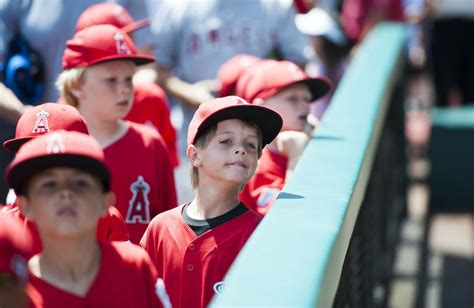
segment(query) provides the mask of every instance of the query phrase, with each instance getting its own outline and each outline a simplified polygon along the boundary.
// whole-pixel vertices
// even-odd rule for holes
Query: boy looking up
[[[214,294],[223,286],[226,272],[261,219],[260,215],[250,210],[239,201],[238,193],[254,173],[263,147],[273,140],[281,128],[282,120],[278,113],[268,108],[249,104],[235,95],[211,100],[200,105],[189,124],[187,139],[187,155],[192,167],[191,182],[196,191],[196,195],[193,201],[158,215],[150,224],[141,241],[141,245],[146,249],[164,281],[165,286],[169,293],[172,307],[206,307]]]

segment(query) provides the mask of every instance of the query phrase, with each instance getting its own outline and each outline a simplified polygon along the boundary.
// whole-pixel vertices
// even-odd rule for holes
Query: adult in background
[[[153,49],[157,56],[158,72],[158,81],[168,93],[174,102],[178,102],[182,112],[181,136],[179,137],[181,152],[184,156],[187,126],[197,107],[203,102],[217,96],[218,89],[214,88],[215,83],[209,83],[208,80],[214,80],[218,70],[224,62],[238,54],[247,54],[263,58],[274,56],[292,61],[302,66],[311,58],[312,52],[307,40],[296,28],[294,21],[295,11],[292,0],[276,0],[272,1],[260,0],[225,1],[218,0],[198,1],[180,1],[164,0],[152,20],[151,28],[155,45]]]

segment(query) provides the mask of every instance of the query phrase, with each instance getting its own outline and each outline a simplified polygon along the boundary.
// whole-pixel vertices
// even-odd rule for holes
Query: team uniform
[[[107,216],[100,218],[97,227],[97,240],[101,242],[111,242],[116,241],[121,242],[130,240],[128,230],[120,213],[115,207],[109,207],[108,209]],[[42,250],[42,245],[40,236],[35,223],[24,216],[16,205],[8,205],[2,210],[8,215],[14,217],[23,223],[23,227],[28,231],[32,238],[32,242],[30,256],[37,254]]]
[[[117,141],[104,149],[105,161],[112,173],[112,191],[116,194],[117,200],[115,205],[121,213],[128,228],[131,242],[138,244],[149,223],[155,215],[177,206],[177,202],[173,172],[168,152],[158,132],[141,124],[126,122],[129,126],[127,133]]]
[[[176,143],[176,133],[170,119],[170,114],[168,100],[164,91],[161,87],[154,83],[139,83],[134,85],[134,90],[135,98],[131,109],[125,119],[134,122],[147,125],[153,127],[158,130],[164,141],[168,149],[174,167],[178,166],[179,162]]]
[[[30,279],[29,286],[37,292],[29,293],[31,307],[70,307],[68,308],[85,307],[162,307],[155,290],[155,286],[157,279],[157,273],[147,254],[140,248],[133,245],[118,245],[114,244],[100,243],[101,255],[101,260],[99,269],[96,277],[87,293],[82,297],[71,293],[61,289],[36,276],[30,272]]]
[[[288,158],[281,154],[267,150],[263,150],[261,158],[259,160],[258,166],[254,176],[248,181],[240,195],[240,199],[246,206],[262,215],[266,214],[275,200],[276,200],[285,183],[286,172],[288,163]]]
[[[194,220],[187,216],[185,211],[186,205],[183,205],[159,215],[152,220],[140,243],[149,254],[158,271],[160,277],[162,277],[173,307],[206,307],[214,294],[223,286],[226,273],[241,249],[261,220],[261,216],[254,212],[247,209],[242,203],[240,205],[224,215],[204,221]]]

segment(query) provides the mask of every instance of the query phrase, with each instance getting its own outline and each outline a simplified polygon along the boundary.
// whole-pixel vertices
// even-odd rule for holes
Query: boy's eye
[[[77,191],[81,191],[89,189],[91,186],[92,188],[92,183],[84,179],[75,179],[71,184],[73,190]]]
[[[252,149],[256,149],[257,147],[257,145],[255,143],[249,142],[247,143],[247,147],[248,147]]]
[[[221,140],[220,143],[223,144],[230,144],[231,142],[231,140],[229,139],[223,139],[225,140]]]
[[[49,180],[49,181],[44,182],[40,185],[40,189],[45,190],[51,190],[56,188],[57,187],[57,183],[54,181],[53,180]]]

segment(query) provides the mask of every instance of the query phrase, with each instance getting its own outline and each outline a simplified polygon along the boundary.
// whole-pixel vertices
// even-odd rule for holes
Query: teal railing
[[[349,68],[341,82],[325,115],[317,135],[308,145],[291,178],[287,183],[279,198],[247,243],[229,271],[223,293],[213,299],[212,307],[246,306],[327,307],[332,305],[338,285],[344,259],[367,184],[391,96],[403,65],[403,50],[406,34],[405,27],[401,24],[382,23],[375,27],[358,49]]]

